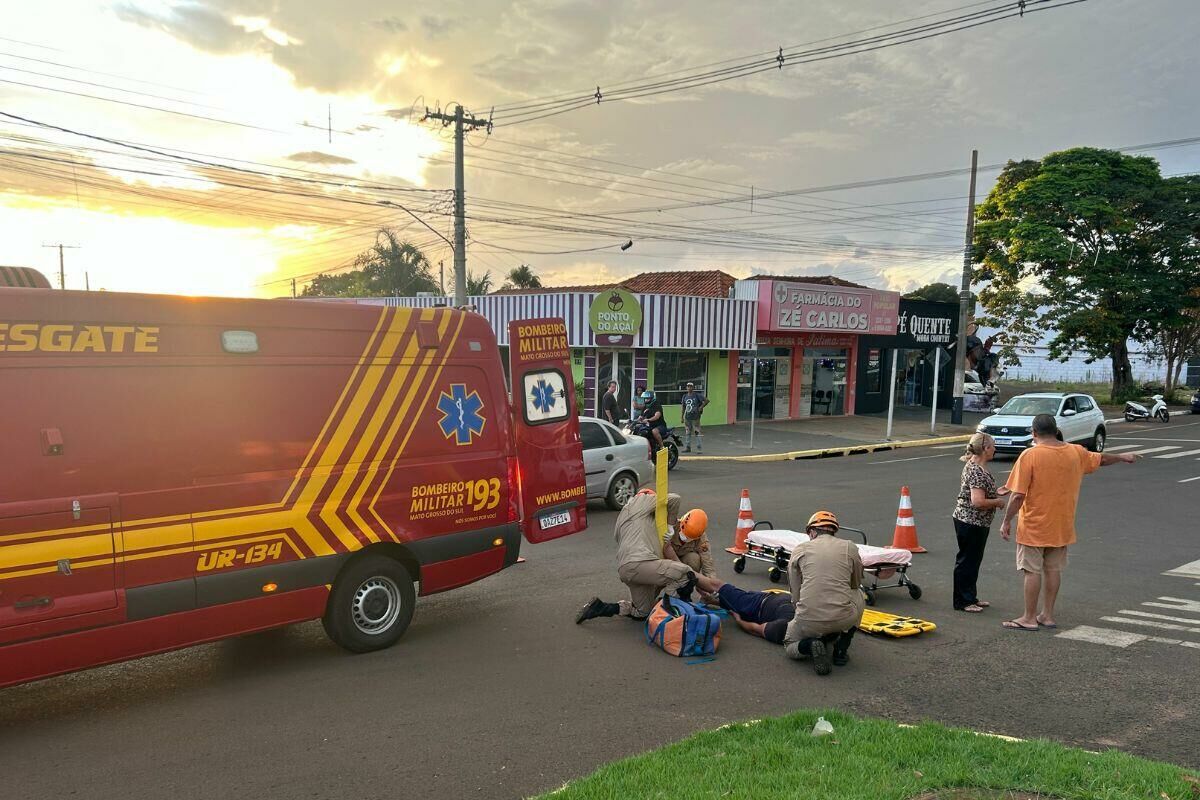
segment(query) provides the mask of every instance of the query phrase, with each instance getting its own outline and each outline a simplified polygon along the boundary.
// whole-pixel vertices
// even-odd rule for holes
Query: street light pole
[[[966,329],[971,307],[971,286],[973,255],[973,241],[978,151],[972,149],[968,211],[962,272],[957,342],[954,352],[955,363],[954,380],[954,396],[951,411],[951,423],[957,425],[962,424],[963,414],[966,353]]]

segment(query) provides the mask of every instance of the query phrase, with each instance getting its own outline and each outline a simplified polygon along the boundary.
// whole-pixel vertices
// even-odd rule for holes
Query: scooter
[[[1165,423],[1169,421],[1169,411],[1162,395],[1153,395],[1153,405],[1148,409],[1141,404],[1131,401],[1126,403],[1124,411],[1124,417],[1127,422],[1143,419],[1157,419]]]
[[[641,420],[629,420],[622,428],[622,432],[627,435],[636,435],[647,439],[650,443],[653,453],[657,453],[658,449],[656,441],[649,425]],[[680,441],[675,429],[668,429],[667,433],[663,434],[663,445],[668,451],[667,462],[668,470],[673,470],[678,463],[680,450]]]

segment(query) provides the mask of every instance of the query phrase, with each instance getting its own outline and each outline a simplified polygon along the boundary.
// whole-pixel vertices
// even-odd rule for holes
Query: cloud
[[[292,154],[284,157],[288,160],[304,163],[326,165],[345,165],[357,163],[352,159],[317,151],[306,151]]]
[[[152,10],[130,2],[121,2],[114,7],[115,13],[121,20],[161,31],[204,50],[225,54],[255,49],[265,38],[238,24],[215,9],[198,2],[184,2],[168,7]]]
[[[393,34],[408,31],[408,24],[398,17],[393,16],[386,17],[371,21],[369,24],[374,27]]]
[[[434,38],[439,38],[446,35],[454,26],[457,21],[451,18],[444,17],[433,15],[423,15],[420,20],[422,28],[429,37]]]

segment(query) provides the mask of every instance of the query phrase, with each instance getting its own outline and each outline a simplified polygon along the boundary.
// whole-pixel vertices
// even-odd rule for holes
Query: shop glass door
[[[788,418],[791,387],[791,361],[789,348],[759,348],[757,362],[757,379],[753,378],[756,358],[748,356],[739,358],[737,418],[740,422],[751,419],[752,410],[757,419]]]
[[[809,397],[811,415],[841,415],[845,413],[848,368],[849,358],[848,351],[843,349],[810,349],[805,350],[805,367],[804,372],[806,376],[811,372],[811,392],[805,392]]]
[[[609,350],[598,352],[598,358],[595,415],[602,417],[601,400],[608,387],[609,382],[613,380],[617,381],[618,387],[617,396],[621,419],[629,418],[632,406],[633,394],[632,378],[633,370],[633,351],[623,351]]]

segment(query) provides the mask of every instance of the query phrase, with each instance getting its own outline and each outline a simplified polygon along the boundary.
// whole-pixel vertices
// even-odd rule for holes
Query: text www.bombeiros
[[[580,497],[586,495],[586,486],[579,486],[568,489],[537,496],[536,501],[538,507],[565,501],[576,497]]]

